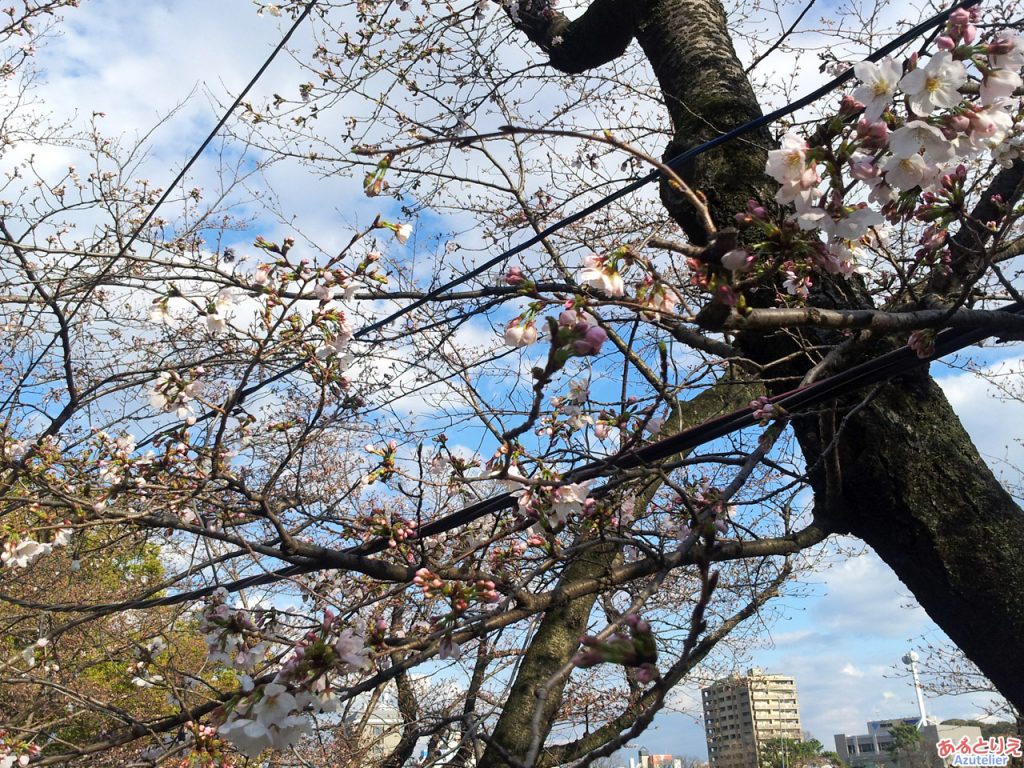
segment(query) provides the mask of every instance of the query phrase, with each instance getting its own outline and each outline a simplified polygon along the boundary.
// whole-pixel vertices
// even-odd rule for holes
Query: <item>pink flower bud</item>
[[[517,266],[512,266],[505,275],[505,282],[510,285],[520,285],[526,281],[526,277],[521,267]]]
[[[958,8],[951,12],[948,18],[948,24],[956,26],[961,26],[970,23],[970,14],[965,8]]]
[[[849,116],[857,113],[865,108],[865,105],[859,102],[849,94],[845,94],[842,98],[839,107],[838,114],[842,116]]]
[[[755,256],[744,249],[734,249],[723,255],[721,261],[723,267],[732,271],[745,271],[751,268],[756,260]]]
[[[1016,49],[1016,41],[1014,37],[1005,34],[995,37],[989,44],[987,48],[987,53],[991,55],[1007,55]]]
[[[869,182],[880,178],[882,171],[872,160],[862,160],[858,162],[851,164],[850,169],[851,176],[858,181]]]
[[[954,115],[947,118],[946,125],[951,129],[959,133],[964,133],[970,128],[970,120],[964,115]]]
[[[607,333],[599,326],[595,325],[588,328],[583,338],[574,342],[574,347],[577,354],[582,355],[595,355],[599,353],[603,344],[607,339]]]

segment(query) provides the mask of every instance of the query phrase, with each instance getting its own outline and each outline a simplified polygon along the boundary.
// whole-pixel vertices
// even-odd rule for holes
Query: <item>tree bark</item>
[[[533,725],[537,707],[542,706],[542,714],[538,720],[542,744],[554,722],[568,678],[551,683],[552,679],[578,650],[580,638],[585,632],[598,592],[571,600],[545,613],[538,629],[527,650],[493,733],[492,742],[485,751],[478,768],[497,768],[508,765],[502,753],[521,759],[529,751],[533,736]],[[754,385],[731,378],[719,385],[704,391],[691,400],[676,403],[666,426],[668,431],[678,431],[741,407],[761,391]],[[597,577],[611,568],[620,552],[620,547],[601,544],[567,565],[559,581],[562,586]],[[658,484],[652,482],[639,494],[636,505],[639,510],[651,500]],[[547,697],[538,705],[537,690],[547,684]]]
[[[1016,652],[1024,635],[1024,612],[1017,597],[1024,586],[1024,514],[983,462],[939,387],[925,373],[888,384],[868,407],[847,415],[838,442],[839,483],[830,493],[825,472],[811,474],[819,518],[834,531],[852,533],[867,542],[909,588],[933,620],[948,634],[1017,708],[1024,706],[1024,682]],[[712,120],[725,128],[761,115],[748,87],[738,86],[736,72],[742,70],[727,40],[725,16],[717,0],[663,0],[649,4],[652,14],[638,25],[636,36],[654,65],[671,112],[677,137],[703,136]],[[716,220],[722,221],[738,211],[749,196],[765,199],[764,148],[755,144],[732,142],[717,157],[684,171],[686,182],[706,194]],[[793,424],[809,467],[815,464],[825,443],[817,419],[799,419]],[[746,333],[739,340],[744,352],[757,359],[775,358],[785,351],[784,339]],[[864,309],[868,301],[855,282],[831,290],[826,303],[839,308]],[[699,236],[699,227],[670,207],[680,224],[693,236]],[[703,61],[691,52],[706,49]]]

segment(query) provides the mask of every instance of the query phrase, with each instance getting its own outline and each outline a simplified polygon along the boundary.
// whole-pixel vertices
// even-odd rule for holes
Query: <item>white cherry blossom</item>
[[[906,191],[918,186],[926,186],[929,180],[934,177],[937,171],[935,167],[928,165],[923,157],[917,154],[906,157],[901,157],[894,155],[885,158],[881,164],[886,176],[886,181],[891,185],[901,191]]]
[[[601,258],[592,254],[584,257],[584,267],[580,273],[580,281],[590,287],[601,291],[613,297],[620,297],[624,295],[624,281],[617,271],[608,268]]]
[[[909,122],[904,126],[893,132],[890,138],[889,147],[892,156],[899,158],[908,158],[919,153],[923,148],[926,160],[931,163],[939,163],[951,160],[954,155],[954,147],[938,128],[920,120],[915,120]]]
[[[864,118],[870,122],[877,121],[892,100],[902,73],[902,66],[889,56],[878,63],[863,61],[854,65],[855,76],[863,83],[853,91],[853,98],[865,105]]]
[[[253,706],[252,711],[258,721],[266,725],[272,725],[284,719],[297,709],[297,703],[295,697],[287,690],[286,686],[276,683],[269,683],[263,689],[263,695],[257,703]]]
[[[248,757],[254,758],[273,745],[273,740],[267,727],[258,721],[244,718],[237,718],[228,721],[218,729],[221,736],[232,743],[239,752]]]
[[[21,568],[26,568],[41,557],[50,553],[53,548],[52,544],[39,542],[31,539],[25,539],[18,542],[10,541],[6,542],[0,555],[0,562],[9,567],[13,566]]]
[[[369,651],[365,643],[365,639],[351,629],[347,628],[340,633],[335,643],[334,648],[339,660],[343,663],[345,671],[352,672],[363,670],[370,666]]]
[[[993,67],[1006,68],[1019,71],[1024,65],[1024,39],[1011,32],[1003,32],[992,41],[992,47],[996,52],[989,53],[989,61]]]
[[[929,59],[926,65],[913,70],[903,77],[899,84],[900,89],[908,95],[911,109],[917,114],[926,116],[931,114],[937,109],[954,107],[962,101],[958,89],[967,81],[967,73],[963,64],[953,59],[950,51],[941,51]]]
[[[413,229],[412,225],[408,223],[405,223],[397,226],[394,230],[395,237],[401,245],[405,245],[411,236]]]
[[[1006,68],[990,69],[985,75],[980,86],[980,101],[982,105],[990,105],[1012,96],[1015,90],[1023,85],[1019,70]]]

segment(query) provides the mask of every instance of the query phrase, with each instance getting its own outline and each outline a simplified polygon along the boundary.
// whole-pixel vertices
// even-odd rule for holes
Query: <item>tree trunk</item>
[[[938,386],[924,373],[888,384],[873,402],[848,418],[839,437],[837,463],[842,477],[831,494],[823,471],[811,476],[819,518],[835,531],[850,532],[867,542],[904,582],[932,618],[1017,708],[1024,706],[1024,681],[1016,651],[1024,634],[1024,612],[1017,598],[1024,586],[1024,514],[986,466]],[[725,129],[761,115],[748,87],[737,86],[739,63],[728,44],[724,13],[716,0],[663,0],[650,3],[651,14],[638,25],[637,37],[654,66],[671,112],[677,137],[705,136],[709,121]],[[738,141],[727,144],[717,158],[687,169],[684,179],[707,196],[717,222],[743,209],[740,201],[765,194],[764,153],[760,146]],[[816,419],[798,419],[794,425],[809,467],[814,464],[824,443]],[[775,355],[782,340],[746,334],[740,341],[746,353],[761,360]],[[829,304],[840,300],[859,309],[865,299],[852,284],[830,294]],[[699,227],[670,207],[690,236],[700,236]],[[695,53],[707,49],[706,59]]]

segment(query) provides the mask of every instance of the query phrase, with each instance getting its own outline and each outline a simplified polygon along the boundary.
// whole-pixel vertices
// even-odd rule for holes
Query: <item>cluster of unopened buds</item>
[[[557,335],[556,346],[568,349],[573,354],[583,356],[596,355],[600,353],[602,346],[608,337],[604,329],[598,325],[596,319],[585,311],[569,308],[559,314],[557,322]]]
[[[914,211],[914,217],[918,220],[924,222],[948,221],[958,216],[963,209],[965,201],[965,193],[964,186],[967,179],[967,170],[965,164],[959,164],[955,169],[941,176],[939,184],[921,194],[921,204]]]
[[[192,737],[193,744],[192,751],[177,763],[177,768],[234,768],[235,764],[230,755],[224,752],[225,742],[218,737],[217,729],[210,725],[189,721],[185,723],[185,732]]]
[[[776,417],[778,414],[776,406],[771,402],[769,397],[765,396],[761,396],[749,402],[749,407],[754,410],[752,414],[759,422],[763,426],[767,425],[769,421]]]
[[[919,358],[924,359],[931,357],[935,351],[935,343],[937,335],[935,329],[921,329],[911,333],[908,340],[907,345]]]
[[[616,509],[611,504],[605,503],[599,503],[595,498],[588,498],[584,503],[581,512],[581,516],[587,524],[599,530],[616,527],[620,519],[620,515],[616,513]]]
[[[515,348],[523,348],[531,345],[537,341],[539,337],[539,333],[534,319],[526,319],[522,314],[509,322],[506,326],[503,336],[504,342],[509,346]]]
[[[508,563],[515,563],[523,556],[527,549],[527,545],[521,541],[516,541],[503,547],[495,547],[490,550],[488,554],[488,559],[492,569],[496,570]]]
[[[657,645],[650,624],[634,612],[623,617],[623,622],[629,629],[629,635],[619,632],[604,640],[591,636],[583,636],[580,642],[586,648],[575,655],[571,663],[578,668],[589,668],[604,663],[618,664],[635,670],[637,681],[643,684],[655,680],[659,674],[655,664],[657,660]]]
[[[676,531],[679,541],[686,541],[694,534],[695,530],[710,541],[717,535],[727,534],[729,527],[729,519],[733,512],[733,507],[723,502],[721,498],[721,491],[714,487],[708,487],[706,481],[702,480],[699,484],[693,486],[687,500],[677,494],[671,501],[673,509],[687,509],[686,515],[689,519],[689,510],[694,510],[696,514],[695,528],[690,526],[695,522],[691,519],[678,525]],[[773,418],[778,418],[782,409],[772,408]],[[751,401],[751,407],[760,401]]]
[[[380,649],[384,649],[386,638],[389,628],[387,620],[382,617],[379,617],[367,624],[367,631],[365,640],[366,646]]]
[[[365,478],[365,483],[368,485],[378,481],[386,482],[394,475],[396,467],[396,461],[398,446],[397,441],[391,439],[385,446],[377,446],[370,444],[366,445],[365,450],[369,453],[381,457],[381,461],[378,467],[371,471]]]
[[[413,583],[422,590],[425,598],[430,598],[442,596],[449,600],[454,611],[460,613],[467,610],[472,602],[489,603],[495,603],[500,599],[500,595],[497,591],[495,582],[488,580],[480,580],[467,584],[446,582],[428,568],[424,567],[415,572]]]
[[[505,283],[512,286],[527,287],[531,281],[528,278],[521,266],[512,266],[507,271],[504,277]]]
[[[362,527],[364,532],[363,536],[364,542],[375,536],[387,538],[387,545],[389,549],[398,549],[406,542],[417,537],[417,522],[406,520],[400,516],[390,514],[386,510],[375,508],[366,520],[366,524]]]
[[[434,596],[434,591],[439,591],[443,589],[445,583],[440,578],[426,567],[422,567],[415,572],[413,582],[416,586],[422,589],[424,597],[429,599]]]

